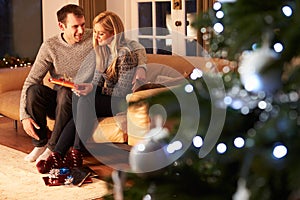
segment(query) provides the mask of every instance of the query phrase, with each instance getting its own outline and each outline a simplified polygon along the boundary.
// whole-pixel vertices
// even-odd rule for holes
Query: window
[[[196,29],[191,26],[193,21],[199,12],[203,11],[212,5],[213,0],[160,0],[134,0],[131,6],[133,11],[132,14],[132,28],[139,30],[135,35],[138,40],[146,47],[147,53],[162,54],[175,54],[192,56],[201,55],[201,50],[198,45],[201,44],[201,37]],[[176,2],[180,2],[180,7],[175,7]]]

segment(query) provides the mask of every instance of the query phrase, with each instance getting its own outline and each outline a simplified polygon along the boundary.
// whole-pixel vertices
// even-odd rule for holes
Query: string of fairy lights
[[[21,58],[10,56],[7,56],[3,57],[0,61],[0,68],[7,68],[14,69],[20,67],[31,67],[32,63],[34,62],[27,58]]]
[[[281,94],[272,98],[267,98],[265,91],[259,90],[262,83],[259,81],[260,75],[255,73],[252,77],[248,70],[247,72],[248,79],[244,83],[244,89],[237,86],[232,87],[227,93],[227,95],[224,99],[224,103],[232,108],[241,112],[241,114],[246,115],[253,109],[257,107],[262,110],[259,120],[262,122],[267,120],[270,116],[270,113],[277,109],[272,106],[273,101],[279,101],[279,103],[284,103],[295,102],[299,101],[299,95],[297,91],[293,91],[288,94]],[[214,9],[216,18],[221,20],[213,24],[213,29],[216,34],[219,34],[223,32],[225,28],[221,21],[225,17],[225,13],[222,10],[222,1],[214,2],[213,9]],[[278,141],[273,143],[274,144],[271,156],[275,159],[279,159],[284,158],[288,153],[288,148],[282,142]],[[255,145],[253,140],[249,138],[244,138],[239,136],[234,138],[232,142],[233,146],[237,148],[237,149],[251,147]],[[272,47],[271,52],[275,57],[284,51],[284,46],[281,42],[276,42]],[[283,5],[281,9],[283,15],[288,18],[293,15],[293,10],[291,6],[287,5]],[[229,145],[224,142],[220,142],[220,143],[216,145],[216,151],[220,154],[225,154],[228,148],[226,147]],[[193,141],[193,145],[197,148],[201,148],[203,144],[203,138],[200,136],[195,136]],[[258,49],[256,44],[252,44],[252,50],[243,52],[243,54],[252,54]],[[290,116],[291,120],[295,120],[297,116],[296,112],[292,110]],[[206,28],[202,28],[201,31],[206,32]],[[249,93],[254,91],[258,93]],[[239,74],[243,72],[239,70]],[[191,76],[194,77],[193,73]]]

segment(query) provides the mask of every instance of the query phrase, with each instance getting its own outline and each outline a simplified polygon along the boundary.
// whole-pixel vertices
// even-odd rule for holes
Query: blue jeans
[[[74,119],[69,120],[63,131],[55,149],[55,151],[59,153],[64,156],[70,147],[73,146],[74,149],[80,150],[82,144],[81,142],[85,143],[92,134],[94,130],[98,124],[98,118],[103,117],[107,117],[112,116],[117,113],[123,111],[127,104],[125,98],[121,97],[113,97],[101,94],[101,88],[97,86],[97,89],[93,92],[86,96],[77,97],[73,95],[73,109]]]

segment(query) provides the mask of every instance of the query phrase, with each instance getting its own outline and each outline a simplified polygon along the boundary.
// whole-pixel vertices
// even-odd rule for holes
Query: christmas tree
[[[170,118],[181,118],[181,123],[188,124],[184,129],[187,136],[180,140],[174,139],[174,133],[178,132],[179,126],[170,131],[170,136],[153,139],[144,144],[143,152],[149,152],[161,149],[160,156],[153,156],[144,161],[140,156],[138,147],[133,147],[131,154],[131,163],[138,173],[127,173],[127,180],[131,187],[124,187],[124,199],[217,199],[234,199],[238,200],[257,199],[300,199],[300,164],[297,158],[300,147],[300,133],[299,78],[300,72],[299,63],[300,47],[297,42],[300,37],[300,2],[295,0],[286,1],[282,0],[238,0],[227,2],[216,2],[213,8],[206,13],[202,13],[193,24],[200,30],[211,57],[221,57],[236,62],[238,67],[237,71],[224,72],[220,74],[206,74],[195,79],[190,79],[188,83],[173,90],[145,100],[151,105],[159,104],[164,106]],[[186,115],[183,122],[181,108],[175,94],[188,95],[187,85],[191,87],[196,96],[201,116],[196,135],[188,135],[192,131],[189,125],[193,121],[195,108],[184,107],[191,116]],[[217,124],[211,126],[214,108],[227,113],[220,134],[215,133]],[[151,171],[146,169],[153,163],[158,163],[165,160],[171,160],[170,164],[160,169]],[[224,95],[213,91],[219,91],[218,84],[212,84],[221,77],[224,84]],[[215,139],[207,137],[210,130],[216,138],[215,144],[208,139]]]

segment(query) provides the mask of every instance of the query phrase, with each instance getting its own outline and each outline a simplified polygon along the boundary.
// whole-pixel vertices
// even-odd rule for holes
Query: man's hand
[[[28,119],[24,119],[22,120],[23,128],[28,135],[37,140],[39,140],[39,138],[34,129],[35,126],[36,129],[40,129],[40,128],[36,122],[31,118],[26,118]]]

